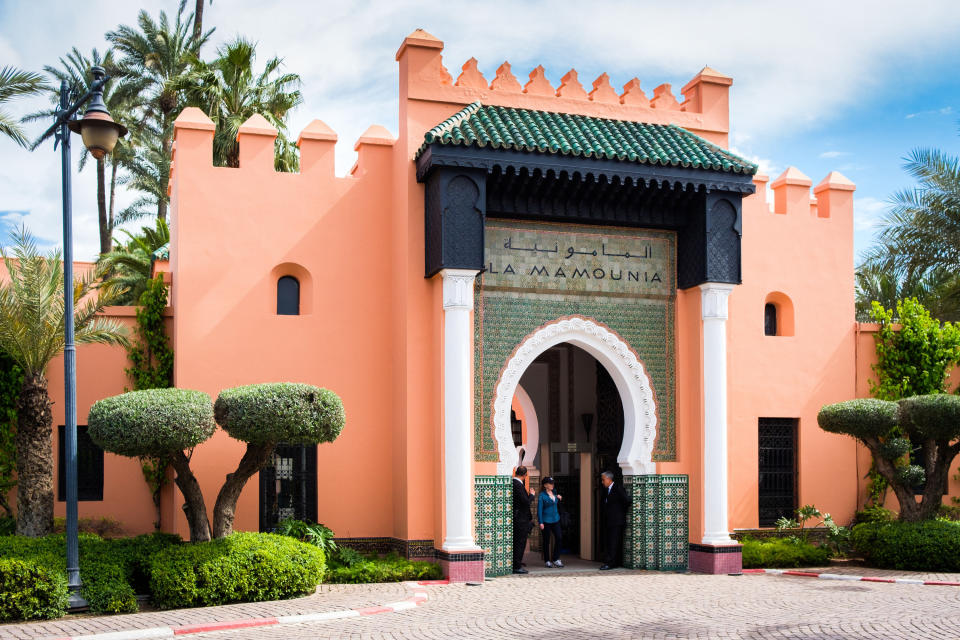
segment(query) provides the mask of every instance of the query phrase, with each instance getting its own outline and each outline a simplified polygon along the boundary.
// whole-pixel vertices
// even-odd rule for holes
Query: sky
[[[855,199],[855,248],[858,254],[866,248],[893,192],[913,185],[902,169],[903,158],[916,147],[936,147],[960,156],[960,79],[955,68],[960,55],[960,7],[955,0],[808,2],[728,1],[645,2],[565,1],[412,2],[408,0],[314,1],[215,0],[205,7],[204,27],[217,29],[202,53],[211,58],[219,45],[241,35],[258,43],[259,64],[274,56],[283,57],[286,70],[301,75],[304,102],[289,118],[292,137],[316,117],[338,132],[337,172],[344,175],[354,161],[353,143],[370,124],[380,124],[397,133],[397,66],[394,56],[405,35],[420,27],[445,41],[444,62],[455,79],[464,61],[475,56],[487,80],[505,59],[523,84],[529,71],[541,63],[554,87],[569,68],[576,68],[584,85],[605,71],[617,88],[636,75],[648,95],[661,83],[672,83],[675,93],[706,64],[735,79],[731,93],[731,149],[756,162],[773,179],[792,164],[818,183],[830,170],[838,170],[857,184]],[[53,64],[74,45],[84,52],[107,48],[103,34],[121,24],[135,24],[137,11],[176,13],[177,1],[88,0],[82,4],[41,0],[0,0],[0,63],[36,71]],[[62,244],[59,154],[50,143],[30,153],[3,138],[0,142],[0,245],[8,242],[10,227],[24,223],[48,247]],[[98,246],[94,166],[74,174],[74,244],[76,259],[94,259]],[[8,109],[20,116],[47,106],[44,98],[16,102]],[[133,194],[122,193],[119,205],[132,201]],[[33,136],[47,125],[28,125]]]

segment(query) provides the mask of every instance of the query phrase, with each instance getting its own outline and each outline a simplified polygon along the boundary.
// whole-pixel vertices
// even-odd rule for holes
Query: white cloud
[[[770,159],[742,151],[738,147],[731,145],[730,151],[746,159],[759,166],[758,172],[772,177],[776,177],[783,170]]]
[[[735,78],[731,96],[731,141],[744,154],[774,176],[778,167],[763,156],[765,141],[823,124],[880,89],[892,67],[936,58],[953,45],[960,18],[954,2],[947,0],[904,5],[898,1],[808,2],[801,7],[758,0],[735,3],[697,2],[652,4],[615,0],[590,9],[577,0],[490,1],[482,3],[448,0],[440,12],[435,4],[409,0],[346,2],[234,0],[205,6],[205,24],[217,27],[210,56],[217,45],[241,33],[257,41],[261,62],[274,55],[284,56],[287,69],[303,76],[304,105],[291,116],[290,128],[294,136],[312,119],[321,118],[338,133],[337,168],[343,174],[354,163],[353,143],[371,123],[381,123],[397,134],[397,68],[393,57],[404,36],[420,26],[445,41],[444,61],[454,78],[465,60],[475,55],[486,78],[507,58],[521,82],[535,65],[543,63],[554,86],[570,67],[576,67],[584,86],[606,71],[617,88],[636,75],[648,93],[661,82],[672,82],[675,92],[705,64]],[[102,34],[119,23],[134,24],[139,2],[91,0],[83,4],[38,0],[0,4],[0,58],[5,60],[4,43],[15,52],[22,66],[37,70],[54,62],[73,44],[84,51],[105,45]],[[49,146],[30,154],[0,139],[0,209],[29,209],[28,222],[37,234],[55,240],[60,234],[59,163]],[[76,249],[77,257],[92,257],[97,247],[93,170],[75,177]],[[175,12],[175,0],[147,6],[154,16],[160,7]]]
[[[937,109],[933,109],[907,114],[904,119],[910,119],[930,115],[949,115],[954,112],[952,106],[947,106]]]
[[[887,202],[873,197],[863,197],[859,198],[854,198],[854,229],[860,231],[872,230],[880,223],[889,206]]]
[[[825,159],[836,158],[851,155],[851,153],[844,151],[831,150],[829,151],[825,151],[819,154],[819,157]]]

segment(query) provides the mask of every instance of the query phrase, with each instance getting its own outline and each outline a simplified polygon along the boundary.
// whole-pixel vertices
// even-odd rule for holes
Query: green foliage
[[[877,469],[875,464],[871,463],[871,467],[866,476],[869,480],[867,488],[867,498],[868,504],[880,506],[884,503],[889,485],[886,479]]]
[[[162,608],[186,607],[216,605],[234,602],[250,602],[283,599],[312,592],[322,579],[325,565],[324,554],[320,549],[285,536],[250,533],[235,533],[227,537],[214,540],[169,548],[154,555],[151,561],[151,591],[154,604]]]
[[[214,406],[216,422],[235,439],[254,444],[264,444],[282,442],[301,444],[313,444],[332,441],[341,433],[345,420],[344,408],[340,399],[334,392],[310,385],[297,383],[269,383],[237,387],[221,391]]]
[[[365,557],[354,550],[341,548],[339,552],[331,558],[330,566],[327,572],[326,581],[331,583],[350,584],[392,582],[411,580],[421,580],[438,579],[442,577],[442,571],[439,565],[430,562],[406,560],[394,552],[381,558],[374,555]]]
[[[134,391],[100,400],[91,407],[88,418],[88,433],[95,442],[106,450],[122,455],[134,457],[148,456],[163,457],[173,452],[191,448],[208,439],[215,430],[212,405],[208,395],[199,391],[170,388]]]
[[[828,563],[830,552],[826,547],[820,547],[796,538],[773,538],[765,540],[759,540],[749,537],[742,540],[743,547],[742,551],[743,563],[743,568],[792,568],[810,566],[822,566]]]
[[[862,440],[869,438],[875,438],[883,436],[890,432],[897,424],[897,403],[874,399],[856,399],[824,406],[820,411],[817,418],[820,427],[825,431],[849,435]]]
[[[91,610],[97,613],[121,613],[138,611],[135,593],[147,593],[149,582],[149,559],[155,554],[168,547],[181,544],[180,537],[168,534],[156,534],[131,538],[106,540],[92,534],[80,533],[80,567],[82,579],[81,595],[90,603]],[[40,538],[13,536],[0,537],[0,558],[12,558],[31,563],[58,576],[65,582],[65,535],[59,534]],[[0,604],[4,601],[5,594],[0,589]]]
[[[928,520],[920,522],[906,522],[900,521],[857,524],[853,529],[852,540],[853,547],[872,566],[891,569],[922,571],[960,571],[960,523],[941,520]]]
[[[919,486],[925,482],[926,476],[924,468],[918,465],[905,465],[897,468],[896,475],[896,479],[902,486],[911,488]]]
[[[31,561],[6,557],[0,559],[0,622],[16,620],[50,619],[62,616],[68,604],[68,589],[65,575]]]
[[[870,380],[872,396],[885,400],[896,400],[912,396],[941,393],[945,391],[949,371],[960,359],[960,328],[948,322],[942,325],[914,298],[897,301],[896,309],[885,309],[876,301],[872,306],[873,320],[881,325],[875,339],[876,344],[877,362],[872,367],[877,376],[877,381]],[[895,321],[899,323],[899,331],[895,326]]]
[[[849,532],[848,528],[837,525],[830,514],[822,512],[816,507],[812,505],[805,505],[796,511],[797,519],[783,517],[779,518],[775,524],[778,533],[784,535],[787,530],[799,528],[799,535],[785,536],[795,541],[805,543],[809,542],[809,529],[806,524],[812,520],[819,520],[818,525],[824,527],[828,530],[827,537],[827,543],[834,555],[845,555],[849,547]]]
[[[127,348],[127,354],[132,366],[125,371],[133,381],[135,390],[172,387],[173,378],[173,353],[165,330],[163,313],[167,305],[167,289],[159,273],[156,278],[149,280],[145,289],[139,299],[139,306],[137,312],[137,340]]]
[[[22,385],[22,373],[20,367],[10,358],[0,352],[0,505],[4,510],[7,516],[12,516],[13,512],[6,498],[9,491],[16,486],[15,475],[16,461],[15,429],[17,417],[17,403]]]
[[[854,519],[854,524],[871,523],[875,523],[890,522],[896,519],[896,513],[879,505],[873,505],[866,506],[861,510],[856,512]]]
[[[912,446],[910,440],[902,437],[893,437],[885,440],[880,446],[880,454],[884,459],[892,461],[899,459],[912,451]]]
[[[949,394],[938,394],[934,394],[905,398],[899,402],[899,424],[917,442],[924,440],[951,441],[960,437],[960,396]]]
[[[43,78],[37,73],[19,70],[11,66],[4,66],[0,71],[0,107],[6,106],[11,100],[25,97],[42,92],[46,87]],[[23,147],[29,146],[20,120],[11,115],[6,110],[0,110],[0,135],[10,139]]]
[[[118,520],[108,516],[101,517],[83,517],[78,519],[78,531],[84,533],[89,533],[104,538],[121,538],[124,534],[123,524]],[[53,533],[65,533],[66,527],[66,519],[58,516],[54,519]]]
[[[153,284],[151,278],[155,252],[170,243],[170,233],[167,223],[161,219],[156,219],[153,226],[143,226],[138,234],[134,235],[124,230],[120,231],[127,235],[127,242],[123,244],[117,243],[110,252],[102,255],[98,260],[98,265],[105,269],[111,281],[127,290],[122,300],[124,304],[145,304],[141,299],[143,295]],[[160,293],[154,292],[154,300]],[[167,300],[164,292],[164,305]]]
[[[303,521],[292,518],[286,518],[278,523],[275,533],[294,538],[320,548],[328,558],[338,549],[334,539],[334,531],[322,524]]]
[[[0,536],[7,536],[14,535],[16,527],[16,519],[12,516],[2,516],[0,519]]]

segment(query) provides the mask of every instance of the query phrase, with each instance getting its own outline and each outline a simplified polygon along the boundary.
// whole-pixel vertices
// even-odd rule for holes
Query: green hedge
[[[408,561],[394,552],[383,557],[365,556],[347,551],[339,553],[340,562],[333,562],[326,575],[326,582],[349,584],[391,582],[434,579],[442,578],[442,571],[439,565],[425,561]]]
[[[325,565],[324,553],[317,548],[285,536],[251,533],[235,533],[228,537],[206,542],[181,545],[164,549],[152,557],[150,565],[150,584],[153,603],[160,608],[203,606],[239,602],[250,602],[282,599],[313,592],[323,577]]]
[[[828,563],[830,555],[829,549],[824,546],[818,546],[793,538],[773,538],[762,540],[751,538],[746,538],[742,541],[743,547],[742,553],[743,563],[743,568],[793,568],[809,566],[822,566]]]
[[[79,537],[80,547],[81,594],[90,604],[91,610],[98,613],[124,613],[138,611],[135,593],[148,593],[149,573],[149,558],[161,549],[181,543],[179,536],[167,534],[156,534],[120,539],[106,540],[94,535],[81,533]],[[66,566],[65,557],[66,550],[65,535],[59,534],[36,539],[18,536],[0,536],[0,557],[17,559],[36,565],[65,579]],[[0,600],[11,597],[0,588]]]
[[[930,520],[921,522],[879,522],[858,524],[853,529],[851,541],[856,552],[865,558],[871,566],[891,569],[925,571],[960,571],[960,522],[940,520]]]
[[[0,622],[15,620],[46,619],[61,617],[68,605],[68,590],[65,575],[58,571],[34,562],[11,558],[2,558],[0,562]]]

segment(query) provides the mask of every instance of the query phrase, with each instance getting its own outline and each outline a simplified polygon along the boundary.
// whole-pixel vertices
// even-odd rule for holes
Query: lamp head
[[[85,146],[97,160],[112,152],[119,138],[128,132],[127,128],[112,119],[103,101],[102,87],[94,91],[87,108],[82,119],[69,121],[68,126],[73,133],[80,133]],[[90,69],[96,83],[100,81],[106,76],[103,67],[95,66]]]

